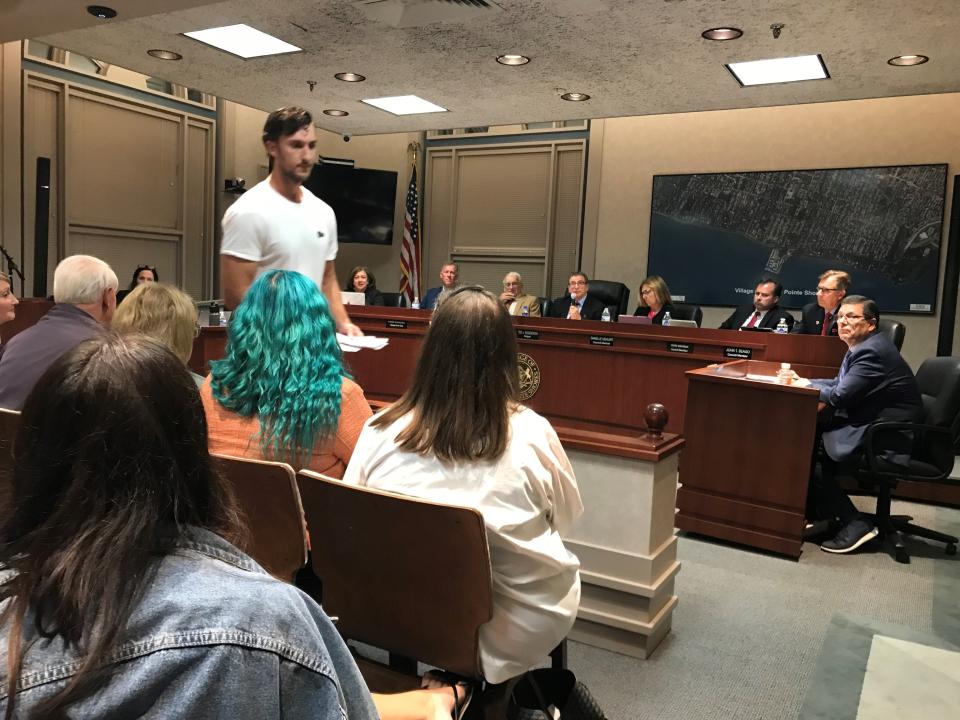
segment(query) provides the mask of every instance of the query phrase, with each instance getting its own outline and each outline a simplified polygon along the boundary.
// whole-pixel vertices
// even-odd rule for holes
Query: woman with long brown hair
[[[571,465],[549,421],[519,402],[517,347],[512,321],[503,305],[493,294],[475,286],[454,290],[436,312],[426,336],[411,387],[398,402],[366,423],[343,481],[441,502],[474,507],[483,514],[490,546],[494,596],[494,615],[480,630],[481,663],[486,681],[497,684],[520,674],[542,661],[568,632],[576,616],[580,598],[579,561],[564,546],[560,536],[582,512],[582,504]]]
[[[159,342],[138,334],[109,335],[80,344],[51,365],[26,400],[15,445],[13,512],[0,529],[0,642],[7,656],[0,666],[0,710],[6,718],[212,718],[343,718],[350,720],[449,719],[455,696],[447,689],[371,697],[349,652],[322,608],[297,588],[273,578],[233,544],[242,536],[229,489],[214,471],[208,454],[205,416],[197,390],[181,360]]]

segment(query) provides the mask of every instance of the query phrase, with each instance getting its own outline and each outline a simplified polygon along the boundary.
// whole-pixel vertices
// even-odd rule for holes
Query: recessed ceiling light
[[[569,101],[577,102],[589,100],[591,96],[587,94],[583,93],[575,92],[567,92],[560,96],[562,100]]]
[[[731,27],[720,27],[708,29],[700,35],[705,39],[716,41],[723,41],[736,39],[741,37],[743,33],[742,29]]]
[[[737,81],[743,86],[751,86],[764,84],[781,83],[818,79],[825,79],[829,76],[821,55],[812,55],[733,63],[726,65]]]
[[[344,117],[349,115],[348,111],[337,109],[325,109],[321,112],[326,115],[336,117]]]
[[[176,61],[182,59],[182,55],[173,51],[161,49],[149,49],[146,54],[158,59]]]
[[[243,24],[233,25],[183,33],[189,37],[245,59],[272,55],[283,54],[302,51],[300,48],[247,25]]]
[[[914,66],[923,64],[929,61],[929,57],[924,55],[901,55],[888,59],[888,64],[895,66]]]
[[[518,66],[526,64],[530,62],[530,58],[526,56],[518,54],[505,54],[497,57],[496,60],[499,64],[510,66]]]
[[[414,95],[397,96],[362,100],[363,102],[396,115],[404,115],[441,112],[446,112],[446,109]]]
[[[100,19],[111,19],[117,16],[117,11],[110,7],[99,5],[91,5],[86,8],[88,13]]]
[[[360,82],[365,81],[366,77],[362,75],[357,73],[347,72],[341,72],[334,75],[336,79],[347,82]]]

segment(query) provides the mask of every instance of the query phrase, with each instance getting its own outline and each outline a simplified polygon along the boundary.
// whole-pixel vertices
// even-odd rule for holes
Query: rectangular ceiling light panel
[[[732,63],[726,66],[742,86],[749,86],[819,79],[825,79],[829,77],[821,55],[811,55]]]
[[[414,95],[399,96],[370,99],[364,99],[363,102],[396,115],[405,115],[444,112],[448,110]]]
[[[245,59],[273,55],[298,52],[302,49],[245,24],[237,24],[228,26],[188,32],[183,34],[194,39]]]

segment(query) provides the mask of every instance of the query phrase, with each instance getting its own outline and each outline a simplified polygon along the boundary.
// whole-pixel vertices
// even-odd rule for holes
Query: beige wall
[[[0,45],[0,244],[20,262],[22,256],[21,237],[21,145],[20,141],[21,125],[21,98],[20,42],[13,42]],[[19,282],[16,286],[19,293]]]
[[[946,220],[950,215],[951,176],[960,170],[960,93],[793,106],[612,119],[592,122],[584,234],[584,266],[597,277],[622,281],[631,288],[631,310],[636,304],[637,285],[646,273],[652,177],[657,174],[949,163]],[[925,358],[936,354],[938,316],[906,316],[907,332],[903,353],[914,368]],[[730,312],[729,308],[705,308],[704,326],[716,327]],[[954,349],[960,347],[960,327]],[[941,251],[941,276],[945,254]]]

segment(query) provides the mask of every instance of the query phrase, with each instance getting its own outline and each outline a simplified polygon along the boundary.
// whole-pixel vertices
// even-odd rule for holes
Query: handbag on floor
[[[585,685],[577,680],[572,672],[564,669],[544,668],[529,671],[523,675],[513,688],[507,710],[507,720],[606,720],[606,716]]]

